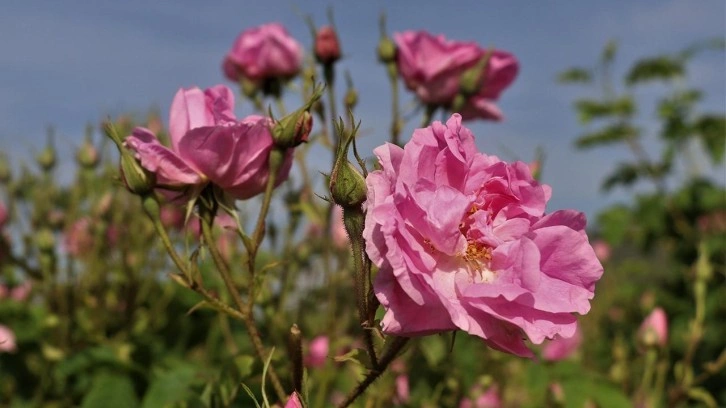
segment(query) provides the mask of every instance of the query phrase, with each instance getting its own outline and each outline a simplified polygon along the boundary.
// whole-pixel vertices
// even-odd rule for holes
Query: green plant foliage
[[[565,84],[576,83],[580,83],[587,84],[592,82],[592,75],[590,71],[584,68],[574,67],[560,73],[557,78],[558,82]]]
[[[95,408],[99,407],[118,408],[134,408],[138,406],[138,400],[131,379],[127,376],[111,372],[104,372],[94,377],[91,388],[81,404],[81,408]]]
[[[726,151],[726,117],[722,115],[704,115],[697,119],[693,125],[694,133],[699,136],[704,146],[706,151],[714,164],[718,164],[723,163],[724,155]]]
[[[584,124],[590,123],[594,119],[613,117],[627,117],[632,116],[635,112],[635,106],[631,98],[627,96],[624,96],[615,100],[601,101],[589,99],[579,100],[575,102],[575,107],[579,114],[580,121]]]
[[[577,147],[583,149],[592,148],[604,145],[612,144],[639,137],[640,133],[639,129],[626,123],[615,123],[598,130],[591,132],[585,134],[576,139],[575,144]]]
[[[683,60],[670,56],[666,55],[643,59],[635,63],[626,76],[626,84],[630,86],[638,85],[650,82],[659,81],[671,81],[685,75],[685,68]]]

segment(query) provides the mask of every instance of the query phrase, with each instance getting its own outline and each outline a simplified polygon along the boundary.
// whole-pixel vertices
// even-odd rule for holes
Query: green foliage
[[[726,116],[720,115],[703,115],[697,119],[693,125],[693,130],[700,138],[714,164],[719,164],[723,162],[724,154],[726,151]]]
[[[584,124],[590,123],[592,120],[597,119],[611,117],[627,117],[632,116],[635,112],[635,106],[632,99],[628,96],[624,96],[615,100],[601,101],[586,99],[575,101],[575,107],[579,114],[580,121]]]
[[[138,406],[138,400],[131,379],[127,376],[111,372],[102,372],[93,379],[92,385],[90,390],[81,403],[81,408],[95,408],[99,407],[118,408],[134,408]]]
[[[565,84],[572,83],[580,83],[587,84],[592,82],[592,75],[588,69],[574,67],[562,72],[558,76],[558,81]]]
[[[638,128],[626,123],[615,123],[598,130],[584,134],[577,139],[575,143],[577,147],[583,149],[596,147],[604,145],[612,144],[639,137],[640,131]]]
[[[591,148],[620,143],[632,150],[634,161],[619,161],[612,173],[604,177],[603,188],[608,190],[618,186],[630,186],[640,181],[653,183],[655,192],[633,196],[630,203],[611,206],[598,215],[596,228],[600,237],[611,246],[612,259],[606,262],[605,274],[599,285],[591,316],[596,337],[616,340],[592,345],[589,352],[600,373],[608,372],[608,379],[591,377],[584,373],[561,379],[566,399],[565,406],[582,406],[587,402],[603,406],[625,406],[632,402],[658,406],[689,406],[693,403],[715,406],[726,404],[726,394],[718,391],[726,380],[726,373],[704,367],[725,367],[726,359],[721,357],[726,329],[715,323],[726,319],[726,308],[722,301],[726,278],[726,190],[722,179],[713,181],[700,176],[696,171],[709,163],[695,155],[694,148],[700,145],[713,166],[723,162],[726,145],[725,115],[698,112],[698,104],[703,98],[703,91],[685,86],[687,66],[693,56],[707,49],[724,49],[724,39],[698,43],[678,53],[646,58],[635,61],[623,80],[623,93],[612,83],[599,84],[605,89],[603,97],[576,102],[576,112],[584,124],[601,117],[603,124],[575,140],[578,148]],[[674,78],[680,81],[658,100],[656,115],[661,124],[656,137],[662,146],[659,152],[644,148],[639,142],[648,136],[632,126],[639,101],[632,87],[658,81],[672,86]],[[645,350],[632,331],[656,305],[666,311],[669,323],[668,351]],[[679,159],[688,167],[690,174],[675,188],[668,186]],[[593,72],[610,72],[612,60],[603,59]],[[619,110],[614,107],[618,100],[630,100],[633,108]],[[621,389],[632,390],[630,400],[620,393]]]

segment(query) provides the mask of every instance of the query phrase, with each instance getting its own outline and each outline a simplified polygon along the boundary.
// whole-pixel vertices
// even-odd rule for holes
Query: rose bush
[[[545,206],[551,194],[551,188],[534,181],[525,162],[508,163],[478,152],[471,131],[461,125],[461,116],[455,113],[446,124],[437,121],[430,127],[416,130],[404,149],[389,143],[374,150],[382,168],[367,175],[367,213],[364,233],[367,254],[380,269],[374,281],[375,294],[386,310],[382,322],[383,332],[404,336],[414,336],[459,329],[482,338],[494,348],[522,356],[533,356],[521,338],[523,333],[537,345],[547,338],[574,336],[577,322],[575,313],[583,314],[589,311],[595,284],[603,272],[585,233],[584,213],[568,210],[545,214]]]

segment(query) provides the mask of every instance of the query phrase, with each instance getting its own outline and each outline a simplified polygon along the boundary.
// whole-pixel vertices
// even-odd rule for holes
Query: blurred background
[[[629,154],[624,146],[576,153],[572,141],[583,132],[572,107],[575,98],[598,93],[598,89],[581,89],[557,84],[557,74],[571,66],[593,66],[607,41],[617,40],[618,50],[612,74],[617,80],[638,57],[676,52],[702,39],[724,36],[726,3],[719,0],[692,2],[686,0],[582,2],[540,4],[464,1],[447,4],[376,0],[333,7],[344,55],[339,68],[350,70],[360,97],[356,113],[365,131],[361,144],[364,155],[387,139],[390,105],[379,102],[390,93],[384,70],[375,57],[379,13],[387,12],[389,32],[424,29],[451,39],[472,41],[509,51],[520,59],[520,76],[498,102],[505,115],[504,123],[471,122],[481,150],[511,160],[531,161],[538,146],[547,154],[542,176],[555,190],[548,209],[577,208],[592,216],[600,209],[628,198],[628,189],[616,189],[609,194],[601,194],[599,181]],[[283,23],[300,42],[309,44],[312,38],[302,16],[310,14],[319,25],[325,23],[329,3],[318,1],[217,1],[203,4],[197,1],[154,2],[136,1],[70,1],[5,2],[0,13],[0,149],[11,154],[15,164],[43,146],[49,125],[55,128],[60,152],[69,157],[82,140],[84,126],[118,114],[158,108],[166,124],[171,99],[178,88],[229,83],[222,75],[221,62],[240,30],[272,20]],[[699,109],[722,113],[726,108],[726,63],[723,52],[703,52],[688,63],[688,85],[705,90]],[[635,96],[642,102],[636,123],[651,131],[657,130],[655,100],[663,88],[657,84],[639,88]],[[726,170],[721,165],[708,173],[720,183],[726,183]],[[238,98],[238,116],[252,112],[252,105]],[[419,123],[420,114],[415,114],[404,131],[404,137]],[[411,93],[403,93],[404,112],[411,112]],[[645,149],[656,149],[654,137],[644,137]],[[635,190],[649,189],[636,183]]]
[[[307,375],[305,398],[311,407],[329,406],[342,398],[368,370],[360,339],[362,330],[351,301],[353,266],[341,215],[317,196],[328,192],[321,172],[330,172],[330,151],[317,142],[297,147],[298,167],[308,159],[312,182],[294,172],[275,194],[263,244],[252,263],[228,216],[201,240],[198,216],[185,223],[182,208],[164,204],[154,226],[144,214],[140,201],[119,182],[118,153],[98,128],[109,117],[123,136],[140,123],[163,135],[171,99],[180,87],[232,84],[222,74],[221,63],[240,31],[268,22],[281,22],[308,51],[313,39],[304,17],[311,16],[317,28],[327,23],[328,3],[317,1],[68,1],[4,1],[0,15],[0,406],[21,407],[189,407],[252,406],[250,394],[261,400],[265,367],[244,324],[210,306],[232,301],[218,273],[222,257],[232,268],[234,284],[256,301],[252,311],[266,348],[278,347],[270,366],[277,370],[284,386],[266,388],[272,401],[285,401],[293,370],[284,349],[293,323],[299,325]],[[377,0],[336,5],[333,12],[344,56],[336,65],[338,102],[346,90],[342,72],[349,71],[359,99],[354,115],[362,122],[358,146],[363,157],[390,138],[390,88],[384,67],[376,59],[379,13],[387,14],[387,32],[421,30],[508,51],[520,60],[519,76],[497,102],[506,117],[502,122],[467,121],[482,152],[529,163],[536,176],[554,188],[548,211],[572,207],[588,214],[588,238],[605,270],[588,315],[579,320],[580,331],[571,339],[558,338],[535,347],[537,363],[489,349],[478,338],[449,332],[415,339],[357,406],[452,407],[716,407],[726,405],[726,301],[726,58],[726,4],[722,0],[559,2],[435,2]],[[411,93],[401,88],[401,105],[406,124],[401,140],[406,141],[423,116]],[[260,198],[237,202],[242,226],[249,233],[260,208]],[[196,268],[172,276],[171,247]],[[284,96],[288,108],[301,106],[299,79]],[[238,118],[256,111],[248,99],[237,97]],[[46,148],[47,135],[52,133],[54,148]]]

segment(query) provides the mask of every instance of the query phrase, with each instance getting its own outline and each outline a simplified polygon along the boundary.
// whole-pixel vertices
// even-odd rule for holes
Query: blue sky
[[[531,160],[538,145],[548,153],[543,177],[555,189],[549,209],[577,208],[591,215],[611,202],[626,200],[630,192],[624,190],[605,195],[599,191],[600,180],[618,162],[628,157],[625,150],[614,148],[578,153],[571,143],[581,131],[571,107],[574,99],[585,94],[583,89],[559,86],[553,78],[567,66],[593,64],[607,40],[618,39],[620,48],[615,67],[621,73],[638,56],[676,51],[702,38],[724,36],[725,3],[721,0],[521,2],[468,1],[446,2],[390,1],[339,2],[334,9],[345,56],[340,66],[350,70],[361,97],[357,113],[366,134],[360,145],[365,155],[386,139],[389,120],[388,82],[373,53],[378,39],[377,22],[380,11],[387,11],[389,31],[423,29],[459,40],[471,40],[513,52],[522,63],[519,77],[499,102],[507,121],[496,124],[475,121],[471,126],[481,150],[509,159]],[[17,162],[42,146],[48,125],[55,126],[61,151],[68,152],[81,141],[85,124],[122,111],[141,113],[150,107],[160,107],[166,120],[170,100],[178,87],[207,86],[225,82],[220,69],[221,60],[238,33],[248,27],[271,21],[281,21],[306,47],[311,40],[300,14],[310,14],[322,25],[329,2],[313,1],[140,1],[12,1],[4,2],[0,22],[0,147]],[[723,53],[710,52],[699,57],[690,65],[689,82],[707,90],[703,110],[726,111],[726,64]],[[644,105],[644,126],[653,128],[653,105]],[[663,90],[651,86],[640,93],[647,102]],[[248,104],[238,103],[238,116],[252,112]],[[726,178],[723,167],[713,174],[724,184]],[[417,116],[403,134],[411,134]],[[653,150],[657,145],[646,141],[646,147]],[[404,93],[404,103],[411,97]]]

